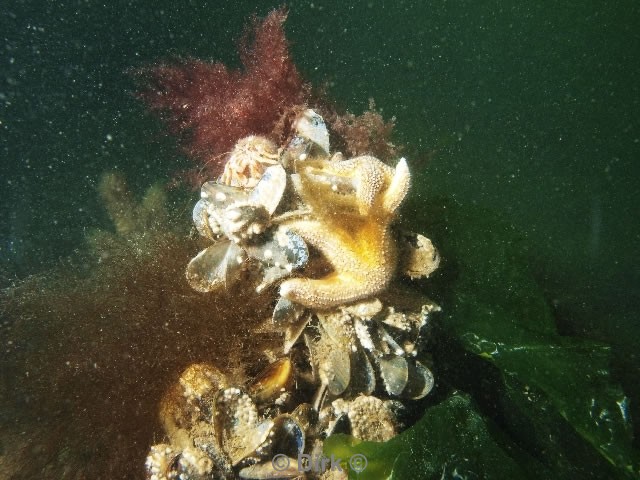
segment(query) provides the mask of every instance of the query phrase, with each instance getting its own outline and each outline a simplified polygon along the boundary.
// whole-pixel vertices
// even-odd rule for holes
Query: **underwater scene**
[[[3,52],[0,62],[0,479],[138,479],[161,480],[254,479],[640,479],[640,35],[640,5],[627,0],[606,6],[603,2],[331,1],[59,1],[11,0],[0,5]]]

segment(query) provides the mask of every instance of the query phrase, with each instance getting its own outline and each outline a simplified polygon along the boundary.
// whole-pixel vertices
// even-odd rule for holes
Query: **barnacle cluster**
[[[272,317],[265,320],[259,332],[279,335],[283,342],[264,354],[273,360],[266,370],[247,383],[235,384],[212,365],[190,365],[162,402],[161,417],[168,442],[152,447],[146,462],[148,477],[155,480],[175,478],[293,478],[301,475],[296,466],[301,455],[321,455],[323,439],[335,432],[348,433],[363,440],[386,441],[401,430],[405,402],[425,397],[434,386],[434,378],[425,358],[424,337],[431,313],[440,310],[432,301],[395,284],[396,277],[426,277],[438,267],[439,256],[428,238],[399,230],[394,224],[397,211],[410,187],[410,171],[404,158],[393,167],[370,155],[346,159],[339,153],[330,154],[329,135],[322,116],[308,108],[294,121],[292,139],[278,147],[264,137],[252,136],[239,140],[219,180],[204,183],[192,216],[199,235],[211,243],[188,263],[185,276],[195,291],[214,292],[241,285],[242,301],[250,303],[256,293],[273,291],[274,307]],[[285,469],[271,462],[276,456],[285,462]]]

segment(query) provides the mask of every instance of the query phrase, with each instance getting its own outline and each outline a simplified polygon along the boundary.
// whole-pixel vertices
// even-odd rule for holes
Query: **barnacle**
[[[237,187],[252,188],[256,186],[269,166],[278,164],[279,157],[276,145],[267,138],[259,136],[251,135],[238,141],[230,155],[224,167],[224,170],[220,178],[220,182],[226,185]]]

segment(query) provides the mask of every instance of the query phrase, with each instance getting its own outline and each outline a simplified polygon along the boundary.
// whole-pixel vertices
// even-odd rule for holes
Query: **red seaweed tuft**
[[[283,27],[288,12],[283,8],[270,12],[263,20],[255,18],[240,41],[239,50],[242,69],[230,69],[220,62],[212,63],[194,59],[181,60],[171,64],[163,64],[143,69],[140,73],[146,82],[146,88],[139,94],[151,110],[159,113],[166,122],[171,132],[181,136],[186,153],[198,162],[200,173],[198,180],[215,177],[220,173],[226,159],[226,155],[240,138],[253,134],[271,136],[280,119],[287,114],[296,106],[304,103],[309,89],[302,79],[291,59]]]

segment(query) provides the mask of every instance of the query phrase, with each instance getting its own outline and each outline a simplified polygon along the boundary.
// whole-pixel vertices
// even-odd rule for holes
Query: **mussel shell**
[[[310,352],[311,362],[315,376],[319,379],[322,384],[326,385],[331,395],[338,396],[344,392],[349,384],[351,373],[351,367],[350,348],[335,343],[324,330],[321,325],[317,325],[320,331],[320,337],[314,339],[310,334],[305,334],[305,340]]]
[[[288,354],[291,350],[293,346],[297,343],[300,337],[305,330],[309,322],[309,316],[305,315],[295,322],[285,327],[285,335],[283,349],[284,354]]]
[[[301,473],[298,469],[298,462],[297,458],[283,457],[278,457],[264,462],[248,466],[240,470],[239,474],[240,478],[248,480],[280,480],[300,478]],[[276,461],[283,462],[276,471],[274,467]]]
[[[227,455],[234,466],[254,453],[268,438],[272,425],[271,421],[263,422],[258,424],[259,416],[258,409],[249,395],[239,388],[228,388],[218,392],[215,402],[212,421],[213,421],[216,440],[222,451]]]
[[[273,165],[266,169],[262,177],[256,186],[249,195],[249,202],[256,205],[263,205],[270,214],[274,213],[282,197],[286,187],[286,173],[284,169],[281,165]]]
[[[352,372],[350,381],[347,392],[347,396],[354,396],[361,394],[369,395],[376,389],[376,374],[367,354],[359,347],[351,355]]]
[[[236,245],[226,240],[222,240],[210,246],[201,252],[189,262],[185,272],[187,281],[194,290],[201,292],[209,292],[217,290],[236,280],[242,269],[241,263],[237,260],[242,260],[243,254],[242,250]]]
[[[341,308],[342,310],[350,314],[365,320],[369,320],[382,311],[383,306],[381,301],[377,298],[373,298],[368,300],[349,305]]]
[[[293,271],[303,266],[307,263],[309,256],[308,248],[302,237],[284,227],[280,226],[275,231],[271,231],[264,235],[259,243],[245,246],[245,250],[248,255],[262,263],[264,266],[263,279],[257,290],[259,292],[270,285],[286,277],[290,276]]]
[[[270,455],[283,454],[294,457],[296,457],[304,452],[305,446],[305,433],[302,427],[292,415],[280,415],[274,419],[271,435],[271,451]]]
[[[293,128],[299,137],[301,137],[311,142],[315,145],[320,148],[325,157],[329,155],[329,134],[324,119],[312,109],[307,109],[297,118],[293,124]]]
[[[301,317],[306,308],[299,304],[292,302],[286,298],[280,297],[278,300],[274,309],[272,319],[278,325],[290,323],[294,323]]]
[[[248,390],[253,399],[258,403],[267,403],[275,401],[291,384],[293,379],[293,372],[292,363],[289,358],[282,358],[267,366],[248,386]]]
[[[324,312],[316,312],[316,316],[323,328],[323,334],[328,336],[333,342],[339,345],[343,348],[351,349],[351,347],[355,342],[355,331],[353,325],[353,321],[348,313],[338,311]]]
[[[242,188],[225,185],[214,181],[208,181],[203,184],[201,188],[201,200],[216,210],[223,210],[235,203],[247,203],[249,196],[249,192]]]
[[[206,199],[201,199],[195,204],[192,214],[192,218],[195,226],[199,234],[204,237],[208,238],[212,240],[216,238],[216,234],[212,230],[209,221],[209,216],[208,209],[209,203]]]
[[[291,417],[302,427],[303,431],[307,431],[311,426],[313,424],[317,423],[318,417],[317,411],[313,407],[310,403],[302,403],[297,406],[291,414]]]
[[[423,398],[425,396],[433,389],[435,382],[433,374],[431,370],[418,361],[415,361],[415,364],[411,363],[408,364],[408,379],[407,384],[401,395],[404,398],[415,400]]]
[[[390,395],[397,396],[403,393],[408,381],[409,375],[409,370],[407,360],[403,357],[392,355],[387,355],[377,359],[380,372],[386,390]]]

